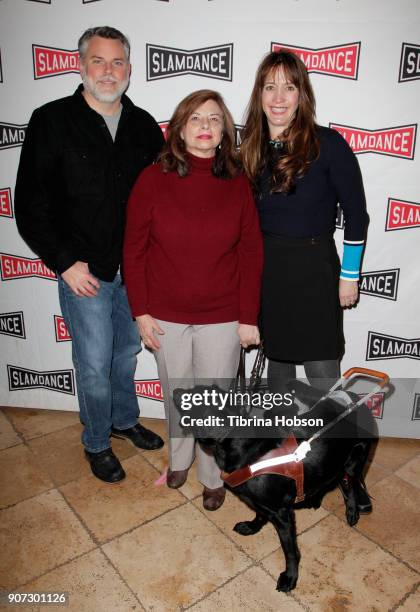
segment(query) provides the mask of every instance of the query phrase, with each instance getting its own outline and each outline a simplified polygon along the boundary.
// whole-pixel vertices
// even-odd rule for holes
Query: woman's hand
[[[358,294],[359,294],[357,281],[351,281],[340,279],[339,282],[339,293],[340,305],[343,307],[350,307],[355,305],[358,299]]]
[[[161,346],[158,340],[155,335],[155,332],[160,335],[162,335],[165,333],[160,327],[156,321],[151,315],[146,314],[136,317],[136,320],[141,338],[145,346],[153,350],[158,350]]]
[[[258,327],[256,326],[245,324],[239,324],[237,332],[239,336],[241,346],[244,348],[248,348],[249,346],[258,345],[260,342],[260,337]]]

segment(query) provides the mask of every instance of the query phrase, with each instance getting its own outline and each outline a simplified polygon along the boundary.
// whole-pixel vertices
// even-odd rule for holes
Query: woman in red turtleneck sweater
[[[168,125],[166,146],[159,163],[144,170],[133,188],[128,205],[124,252],[124,276],[133,315],[137,321],[144,344],[154,351],[164,395],[167,418],[176,410],[172,405],[170,380],[180,387],[180,379],[188,380],[233,378],[236,373],[241,345],[245,347],[260,343],[257,325],[262,261],[262,245],[258,219],[248,180],[238,172],[235,160],[235,131],[232,118],[219,93],[209,90],[201,90],[191,94],[181,101]],[[170,438],[170,466],[167,476],[168,487],[177,488],[184,484],[196,451],[198,459],[198,477],[204,486],[203,505],[207,510],[216,510],[224,501],[225,491],[215,461],[201,450],[192,438]]]

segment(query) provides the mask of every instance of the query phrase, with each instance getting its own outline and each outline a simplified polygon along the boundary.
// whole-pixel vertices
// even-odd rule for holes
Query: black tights
[[[322,360],[318,361],[303,361],[306,377],[311,385],[325,391],[329,390],[340,376],[340,368],[338,360]],[[291,362],[274,361],[270,359],[268,362],[267,377],[269,389],[273,393],[280,393],[284,394],[288,391],[287,386],[287,382],[296,378],[296,364]]]

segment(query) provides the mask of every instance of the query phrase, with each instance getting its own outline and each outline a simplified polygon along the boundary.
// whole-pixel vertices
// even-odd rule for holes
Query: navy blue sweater
[[[310,166],[305,175],[297,180],[294,188],[290,194],[270,193],[271,185],[271,171],[267,168],[262,174],[259,186],[259,192],[256,201],[263,233],[268,233],[291,237],[307,237],[323,235],[334,232],[337,204],[339,203],[343,211],[345,224],[344,237],[346,241],[364,241],[367,222],[366,203],[360,170],[356,157],[342,136],[335,130],[319,126],[320,146],[320,155]]]

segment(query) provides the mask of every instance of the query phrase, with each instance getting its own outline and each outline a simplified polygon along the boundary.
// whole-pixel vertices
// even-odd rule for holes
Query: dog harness
[[[296,487],[296,494],[295,503],[301,502],[305,499],[304,490],[304,471],[303,460],[311,446],[306,442],[302,442],[299,446],[294,435],[290,434],[281,447],[276,448],[263,455],[258,462],[240,468],[230,473],[221,471],[221,479],[231,487],[235,487],[247,481],[256,476],[266,474],[274,474],[284,476],[294,480]]]

